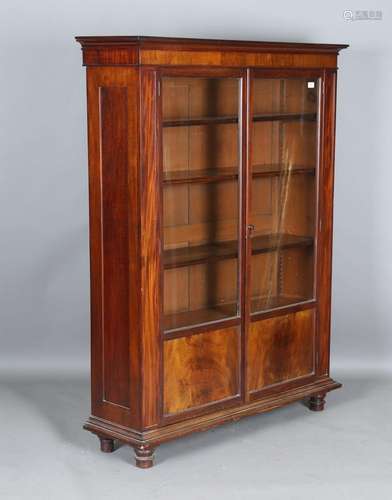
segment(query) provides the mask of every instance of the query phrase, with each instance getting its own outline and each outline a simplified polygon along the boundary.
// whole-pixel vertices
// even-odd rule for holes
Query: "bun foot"
[[[309,410],[319,412],[319,411],[323,411],[325,406],[325,394],[316,394],[318,395],[311,396],[308,401],[308,406]]]
[[[115,448],[114,445],[114,441],[113,439],[101,437],[99,435],[100,443],[100,448],[102,452],[107,453],[111,453],[113,452]]]
[[[154,449],[151,447],[147,445],[142,445],[134,447],[136,464],[137,467],[145,469],[153,466],[154,454]]]

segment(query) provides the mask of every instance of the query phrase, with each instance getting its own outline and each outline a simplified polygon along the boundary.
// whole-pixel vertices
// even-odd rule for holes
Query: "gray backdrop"
[[[1,104],[0,151],[1,248],[0,283],[0,368],[18,370],[62,368],[72,370],[88,370],[89,322],[89,283],[85,72],[82,68],[80,46],[72,39],[76,35],[133,34],[311,42],[350,43],[350,48],[342,52],[339,61],[336,167],[333,305],[333,365],[337,367],[388,368],[392,354],[392,308],[390,287],[392,282],[391,172],[391,95],[392,83],[390,2],[378,1],[377,5],[349,5],[336,0],[326,2],[238,0],[159,1],[85,0],[52,1],[2,0],[0,4],[1,37],[0,100]],[[383,10],[383,21],[344,21],[343,9],[373,7]]]

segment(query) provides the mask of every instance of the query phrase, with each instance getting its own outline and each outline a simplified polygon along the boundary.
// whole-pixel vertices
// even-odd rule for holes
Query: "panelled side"
[[[138,396],[140,384],[139,349],[139,300],[140,280],[139,271],[140,249],[139,221],[138,126],[138,71],[133,68],[96,68],[87,69],[89,157],[91,286],[91,333],[92,415],[124,425],[137,426],[140,414]]]

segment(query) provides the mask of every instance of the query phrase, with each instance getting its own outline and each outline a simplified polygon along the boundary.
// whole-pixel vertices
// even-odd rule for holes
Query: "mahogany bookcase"
[[[337,55],[346,45],[252,42],[127,36],[123,37],[77,37],[83,48],[83,62],[87,69],[91,284],[91,342],[92,410],[84,428],[99,436],[103,452],[113,452],[117,441],[133,446],[138,467],[151,467],[154,449],[165,441],[300,400],[306,400],[311,411],[323,410],[325,393],[341,386],[329,376],[334,144]]]

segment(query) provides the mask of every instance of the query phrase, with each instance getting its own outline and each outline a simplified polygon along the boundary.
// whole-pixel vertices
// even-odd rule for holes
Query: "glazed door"
[[[162,223],[162,301],[161,308],[163,344],[163,398],[162,413],[165,418],[174,418],[179,414],[200,412],[214,404],[224,405],[234,403],[240,396],[241,325],[243,297],[242,276],[242,257],[243,237],[241,192],[243,169],[242,143],[243,111],[242,105],[244,81],[242,71],[216,70],[203,71],[165,70],[160,75],[160,124]]]
[[[201,413],[212,407],[236,404],[241,397],[253,399],[282,384],[301,384],[315,376],[316,350],[316,232],[318,197],[321,75],[307,71],[276,78],[273,72],[246,72],[227,70],[172,70],[160,73],[160,90],[161,210],[162,242],[161,325],[163,349],[163,388],[162,417],[168,420]]]
[[[315,372],[316,300],[315,292],[317,197],[319,150],[319,120],[321,79],[317,73],[299,73],[277,78],[271,73],[255,72],[250,84],[250,123],[249,198],[248,291],[248,303],[250,319],[247,336],[247,388],[251,398],[257,397],[276,385],[291,382],[302,384],[305,379],[313,376]]]

